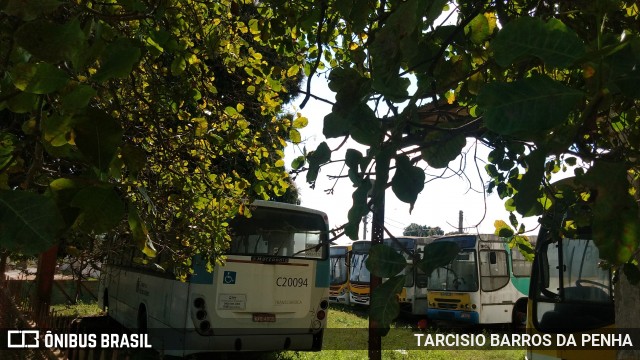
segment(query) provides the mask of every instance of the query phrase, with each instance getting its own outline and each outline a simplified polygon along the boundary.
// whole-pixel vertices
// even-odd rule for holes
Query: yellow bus
[[[349,282],[351,250],[353,241],[348,239],[339,239],[330,246],[330,280],[329,299],[330,303],[345,304],[349,304]]]
[[[384,244],[391,247],[406,258],[407,265],[402,272],[406,276],[404,286],[397,298],[404,313],[415,315],[426,315],[427,304],[426,285],[419,281],[419,279],[424,279],[422,272],[414,264],[414,260],[429,242],[433,241],[437,237],[424,237],[404,236],[393,239],[389,238],[384,239]]]
[[[371,240],[357,240],[352,243],[352,251],[350,263],[349,292],[350,304],[355,305],[364,305],[368,306],[370,303],[370,283],[371,275],[365,264],[368,257],[371,246]]]

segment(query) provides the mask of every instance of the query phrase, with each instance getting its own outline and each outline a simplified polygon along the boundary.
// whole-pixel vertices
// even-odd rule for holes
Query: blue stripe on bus
[[[445,320],[454,321],[472,324],[479,324],[479,313],[470,311],[455,311],[449,310],[427,309],[427,318],[434,320]]]
[[[330,263],[329,259],[317,261],[315,280],[316,287],[321,288],[329,288],[330,282]]]

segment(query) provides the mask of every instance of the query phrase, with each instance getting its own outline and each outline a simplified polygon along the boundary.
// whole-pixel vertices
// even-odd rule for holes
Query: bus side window
[[[504,251],[480,251],[480,265],[481,285],[482,291],[495,291],[507,285],[510,279],[509,276],[507,260],[507,253]]]
[[[489,254],[490,264],[492,265],[496,265],[497,263],[497,257],[495,252],[490,252]]]

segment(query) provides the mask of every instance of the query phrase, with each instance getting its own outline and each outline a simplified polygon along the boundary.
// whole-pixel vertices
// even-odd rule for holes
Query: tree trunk
[[[619,280],[615,285],[615,301],[616,329],[637,329],[640,325],[640,312],[638,308],[640,305],[640,284],[633,285],[629,282],[624,274],[620,274]],[[618,350],[617,360],[623,360],[640,359],[640,350]]]

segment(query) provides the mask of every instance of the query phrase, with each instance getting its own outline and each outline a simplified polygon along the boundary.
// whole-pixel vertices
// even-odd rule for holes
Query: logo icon
[[[224,271],[223,276],[223,284],[235,284],[236,282],[236,272],[234,271]]]
[[[39,348],[39,330],[8,330],[7,333],[7,348]]]

